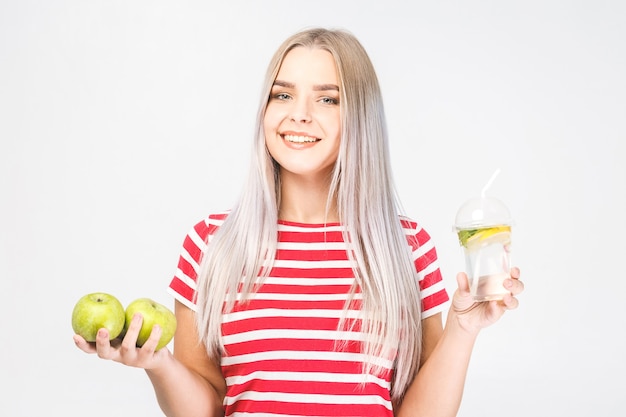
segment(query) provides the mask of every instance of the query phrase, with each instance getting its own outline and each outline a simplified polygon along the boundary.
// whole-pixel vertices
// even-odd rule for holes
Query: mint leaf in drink
[[[460,245],[466,247],[468,239],[470,238],[477,233],[480,229],[471,229],[467,230],[459,230],[458,232],[458,236]]]

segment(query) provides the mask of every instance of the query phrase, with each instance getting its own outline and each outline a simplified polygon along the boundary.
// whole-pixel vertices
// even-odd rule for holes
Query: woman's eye
[[[277,93],[272,95],[272,98],[279,100],[288,100],[290,96],[288,94],[284,93]]]
[[[320,101],[325,104],[337,104],[338,102],[338,100],[334,98],[330,97],[325,97],[320,100]]]

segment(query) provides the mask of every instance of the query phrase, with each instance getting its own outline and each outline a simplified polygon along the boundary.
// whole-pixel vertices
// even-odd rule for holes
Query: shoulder
[[[189,230],[184,240],[183,245],[185,250],[199,259],[201,253],[205,251],[208,243],[219,228],[224,222],[227,217],[229,211],[210,214],[194,224]]]
[[[214,234],[224,222],[228,216],[229,210],[227,211],[219,212],[210,214],[205,217],[193,225],[191,229],[190,234],[195,234],[204,240],[210,235]]]
[[[409,244],[415,249],[420,246],[425,245],[430,242],[431,238],[430,235],[424,227],[420,223],[413,219],[407,216],[403,215],[399,215],[400,223],[407,237]]]

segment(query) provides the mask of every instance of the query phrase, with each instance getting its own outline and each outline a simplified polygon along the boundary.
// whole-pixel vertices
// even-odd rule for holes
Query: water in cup
[[[507,293],[503,285],[504,280],[509,277],[511,241],[511,227],[507,225],[496,225],[485,227],[478,227],[470,229],[458,229],[459,241],[465,253],[466,271],[470,280],[470,290],[476,301],[484,301],[500,299]]]
[[[493,197],[486,196],[486,190],[499,172],[498,169],[483,190],[480,196],[466,201],[458,210],[455,221],[455,227],[460,244],[464,251],[466,267],[466,272],[470,281],[470,289],[475,301],[485,301],[502,299],[505,294],[510,293],[502,286],[505,279],[510,277],[511,233],[511,218],[509,210],[503,202]]]

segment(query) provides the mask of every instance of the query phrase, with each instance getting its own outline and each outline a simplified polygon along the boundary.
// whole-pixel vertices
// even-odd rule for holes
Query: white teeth
[[[313,137],[303,136],[288,135],[284,135],[284,139],[290,142],[295,143],[312,143],[317,141],[318,139]]]

